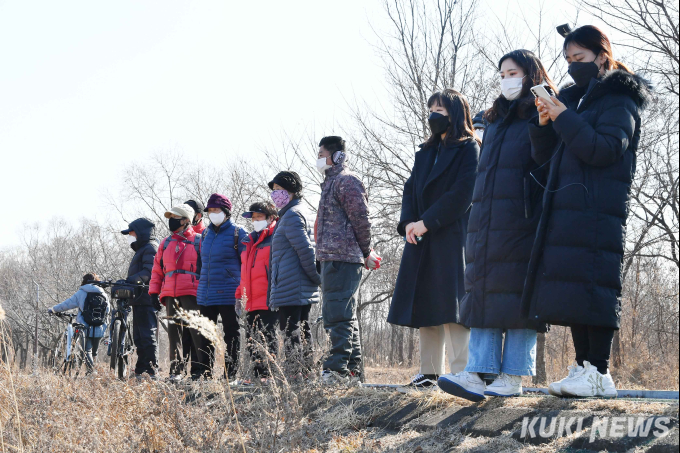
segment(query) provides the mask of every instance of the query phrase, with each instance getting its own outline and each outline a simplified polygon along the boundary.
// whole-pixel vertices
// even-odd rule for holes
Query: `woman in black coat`
[[[444,372],[444,352],[446,343],[449,354],[449,362],[452,372],[462,371],[467,361],[469,330],[460,325],[458,302],[464,293],[464,245],[467,229],[467,224],[478,160],[479,145],[475,137],[469,105],[463,95],[450,89],[433,94],[428,101],[430,112],[429,122],[432,135],[416,154],[413,170],[404,187],[401,216],[397,231],[406,238],[406,242],[388,318],[389,323],[420,329],[421,371],[406,388],[424,389],[436,386],[436,378]]]
[[[461,323],[471,328],[468,362],[464,372],[439,378],[439,386],[445,391],[474,401],[484,399],[485,395],[502,396],[514,396],[522,393],[522,376],[535,376],[537,330],[545,331],[545,325],[521,317],[521,298],[532,246],[541,212],[543,179],[537,163],[532,159],[528,125],[531,118],[538,115],[530,88],[536,85],[547,85],[551,90],[555,89],[541,62],[531,51],[516,50],[503,56],[498,63],[502,93],[485,115],[488,122],[482,147],[467,235],[465,281],[466,293],[461,302]],[[486,374],[499,375],[488,387],[484,380]]]
[[[522,303],[523,314],[533,321],[570,326],[576,353],[577,366],[571,368],[567,379],[551,384],[550,392],[559,395],[616,397],[617,392],[607,368],[613,336],[620,323],[621,272],[630,189],[635,170],[637,148],[640,135],[640,115],[650,96],[647,84],[622,64],[613,59],[608,38],[594,26],[582,26],[565,37],[564,52],[575,85],[563,90],[560,97],[551,103],[537,101],[540,117],[529,129],[536,162],[550,167],[543,211],[533,249]]]

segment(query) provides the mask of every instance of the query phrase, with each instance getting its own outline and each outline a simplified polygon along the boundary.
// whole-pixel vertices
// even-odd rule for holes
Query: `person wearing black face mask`
[[[458,303],[464,292],[464,248],[468,219],[479,155],[479,142],[475,135],[469,104],[461,93],[448,89],[432,95],[428,101],[430,112],[429,123],[433,134],[416,154],[412,172],[404,187],[400,222],[396,229],[406,242],[388,317],[389,323],[420,329],[421,372],[407,385],[401,388],[403,392],[434,389],[439,376],[445,373],[444,350],[448,350],[449,366],[453,374],[463,370],[467,361],[469,330],[461,325]]]
[[[202,234],[205,229],[205,223],[203,218],[204,206],[200,201],[192,200],[187,200],[184,204],[188,205],[193,208],[195,214],[193,218],[192,225],[193,230],[198,234]]]
[[[549,388],[553,395],[616,397],[617,393],[608,366],[613,337],[620,324],[621,271],[629,197],[640,136],[640,115],[650,100],[649,84],[613,58],[609,39],[595,26],[583,26],[565,36],[563,50],[575,85],[566,88],[550,103],[536,99],[539,117],[529,126],[533,157],[540,166],[550,165],[542,213],[532,251],[522,302],[522,314],[532,321],[570,326],[576,354],[576,362],[565,379],[551,384]]]
[[[165,305],[168,318],[173,319],[180,308],[186,311],[198,311],[197,294],[200,272],[199,256],[201,236],[195,233],[190,222],[194,217],[194,209],[185,203],[174,207],[164,214],[172,234],[162,240],[155,258],[149,288],[149,293],[158,311]],[[170,382],[177,382],[182,379],[186,364],[190,364],[192,379],[198,379],[208,372],[205,342],[198,330],[185,327],[177,320],[169,322],[168,329],[170,368]],[[189,345],[185,348],[183,339],[190,336]]]

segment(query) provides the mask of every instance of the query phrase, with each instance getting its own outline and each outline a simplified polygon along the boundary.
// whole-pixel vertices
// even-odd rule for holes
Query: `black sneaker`
[[[437,383],[438,375],[428,375],[418,374],[412,378],[412,381],[408,384],[398,388],[397,390],[401,393],[410,393],[414,391],[424,391],[433,390],[437,388]]]

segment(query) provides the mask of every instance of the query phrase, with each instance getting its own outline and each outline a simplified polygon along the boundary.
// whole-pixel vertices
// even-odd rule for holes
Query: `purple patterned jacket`
[[[371,235],[367,194],[363,184],[359,178],[347,169],[344,164],[337,164],[326,171],[326,179],[321,185],[322,191],[317,215],[316,230],[316,255],[318,261],[337,261],[353,263],[363,263],[365,258],[370,254]]]

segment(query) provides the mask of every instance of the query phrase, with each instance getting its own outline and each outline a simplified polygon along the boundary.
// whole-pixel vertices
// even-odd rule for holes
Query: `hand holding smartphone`
[[[534,96],[535,98],[539,98],[545,102],[549,103],[554,106],[556,106],[556,104],[552,101],[551,96],[543,85],[536,85],[538,86],[533,86],[530,90]]]

